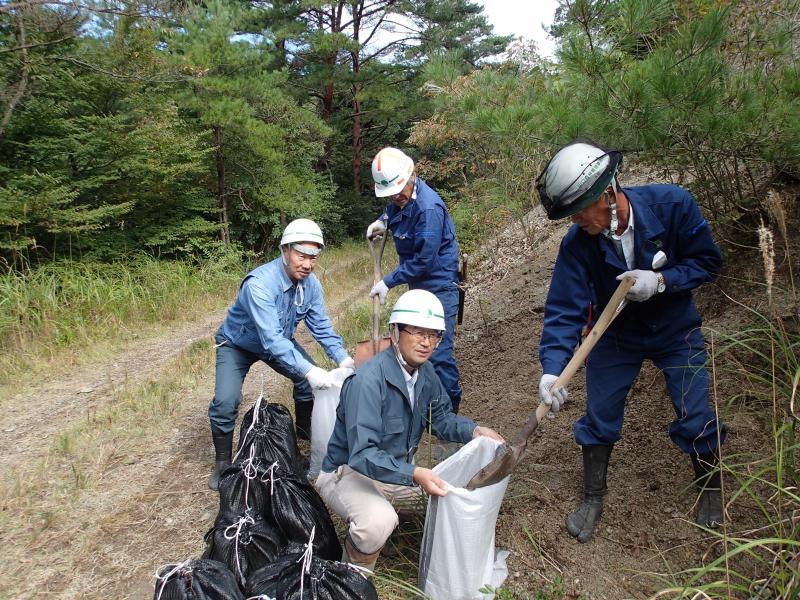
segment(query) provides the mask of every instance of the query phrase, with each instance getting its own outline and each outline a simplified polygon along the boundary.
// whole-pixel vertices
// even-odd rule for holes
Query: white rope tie
[[[278,465],[277,460],[266,470],[269,474],[270,482],[270,497],[272,497],[274,493],[274,480],[275,478],[274,473],[275,469]],[[266,480],[262,477],[261,481],[266,483]]]
[[[311,531],[308,543],[306,544],[306,548],[302,556],[298,560],[297,562],[301,562],[301,577],[300,598],[303,597],[305,575],[310,573],[310,569],[313,555],[313,541],[315,534],[315,525]]]
[[[260,394],[253,407],[253,419],[250,425],[243,435],[240,438],[240,447],[234,456],[233,461],[235,463],[239,456],[239,454],[244,446],[243,440],[246,440],[257,424],[260,411],[260,407],[263,397],[263,377],[262,379],[262,389]],[[251,449],[252,451],[252,444]]]
[[[181,563],[173,565],[170,564],[164,565],[156,570],[155,575],[156,582],[161,581],[161,585],[156,600],[160,600],[165,586],[168,580],[175,574],[182,569],[188,566],[192,559],[188,559]],[[168,567],[174,567],[165,575],[160,575],[161,572]]]
[[[225,539],[230,540],[235,539],[235,545],[236,565],[239,576],[243,578],[239,557],[238,547],[240,534],[242,527],[246,524],[254,525],[254,519],[247,513],[236,522],[226,527],[223,532]],[[229,530],[235,529],[234,535],[229,535]]]
[[[251,445],[248,459],[242,463],[242,471],[245,478],[245,505],[247,510],[250,510],[249,501],[249,489],[251,480],[256,478],[258,474],[255,453],[255,446]]]

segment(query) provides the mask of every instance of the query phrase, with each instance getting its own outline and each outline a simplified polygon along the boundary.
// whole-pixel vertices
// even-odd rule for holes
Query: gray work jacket
[[[415,466],[412,461],[422,435],[430,425],[432,434],[441,440],[468,443],[471,439],[476,425],[471,419],[453,414],[449,397],[429,361],[420,366],[415,389],[415,405],[412,413],[405,380],[391,346],[362,366],[344,382],[337,411],[336,422],[322,466],[322,472],[333,472],[341,465],[346,464],[363,475],[385,483],[414,486],[412,476]]]

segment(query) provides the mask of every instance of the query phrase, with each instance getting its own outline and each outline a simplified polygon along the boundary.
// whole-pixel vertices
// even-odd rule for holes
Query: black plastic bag
[[[180,564],[172,564],[163,566],[157,571],[154,595],[154,600],[244,600],[234,574],[221,562],[208,559],[199,559]]]
[[[269,513],[269,507],[272,484],[272,465],[268,465],[259,459],[249,459],[238,462],[225,470],[219,482],[220,508],[219,514],[227,513],[242,514],[247,510],[254,514],[264,515]]]
[[[270,464],[276,461],[282,466],[291,469],[302,476],[303,464],[298,448],[292,418],[287,408],[282,405],[268,402],[261,396],[252,406],[245,414],[240,427],[239,443],[234,462],[245,460],[250,456],[250,447],[254,447],[254,456]]]
[[[353,566],[342,562],[325,560],[313,556],[306,562],[304,553],[298,552],[285,555],[274,562],[254,572],[248,580],[244,588],[247,598],[265,594],[278,600],[378,600],[377,592],[372,582]]]
[[[314,530],[316,532],[313,540],[314,554],[324,559],[337,560],[342,556],[342,550],[332,520],[324,503],[316,491],[304,477],[299,477],[294,473],[279,466],[274,468],[274,483],[268,509],[264,514],[266,520],[280,530],[283,537],[288,543],[305,544]]]
[[[271,562],[283,553],[284,542],[279,531],[268,525],[260,515],[247,512],[243,514],[222,513],[218,516],[213,527],[204,535],[207,546],[203,557],[217,560],[225,564],[233,573],[240,585],[243,586],[249,575],[259,568]]]

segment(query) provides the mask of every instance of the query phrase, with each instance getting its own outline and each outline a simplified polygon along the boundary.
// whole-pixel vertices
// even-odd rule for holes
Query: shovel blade
[[[373,340],[365,340],[357,343],[354,359],[356,368],[369,361],[376,354]],[[378,352],[382,351],[388,348],[390,344],[390,338],[386,337],[379,340]]]
[[[470,479],[465,488],[470,491],[498,483],[511,474],[521,457],[525,447],[503,445],[499,446],[495,458]]]

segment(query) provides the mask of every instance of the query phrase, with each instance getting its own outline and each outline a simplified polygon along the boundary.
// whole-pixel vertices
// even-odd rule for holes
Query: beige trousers
[[[348,537],[357,550],[364,554],[372,554],[380,551],[399,522],[395,507],[401,510],[424,510],[425,497],[421,488],[417,487],[383,483],[366,477],[346,465],[342,465],[333,473],[321,472],[314,485],[328,508],[349,523]]]

